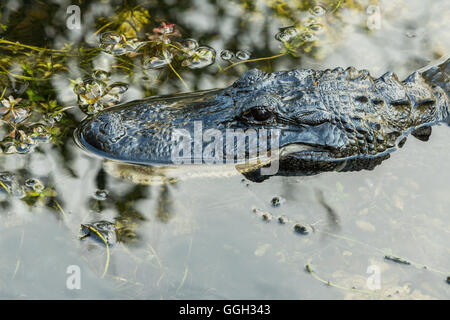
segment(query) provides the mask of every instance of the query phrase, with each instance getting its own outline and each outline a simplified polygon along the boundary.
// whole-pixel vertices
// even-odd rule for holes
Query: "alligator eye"
[[[246,119],[258,122],[265,122],[271,119],[273,116],[272,112],[267,109],[266,107],[262,106],[257,106],[250,109],[243,114],[243,115]]]

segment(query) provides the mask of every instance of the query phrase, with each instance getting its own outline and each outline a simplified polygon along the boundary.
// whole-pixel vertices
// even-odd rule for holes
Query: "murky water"
[[[250,182],[237,172],[226,175],[169,170],[149,176],[140,171],[136,178],[154,181],[148,186],[114,177],[114,165],[81,150],[72,139],[72,130],[85,115],[76,107],[64,111],[53,127],[65,134],[58,135],[51,130],[52,141],[42,142],[26,152],[12,152],[3,142],[0,157],[0,171],[17,174],[17,183],[8,195],[1,187],[0,241],[2,252],[0,260],[0,298],[68,298],[237,299],[450,298],[450,287],[446,280],[450,273],[450,196],[449,126],[435,126],[429,142],[422,142],[411,136],[403,147],[372,171],[341,173],[334,172],[305,177],[273,177],[261,183]],[[37,48],[61,49],[64,43],[96,49],[89,57],[74,55],[64,60],[48,51],[42,51],[33,69],[27,71],[23,48],[13,52],[9,43],[1,42],[0,62],[2,73],[0,90],[40,105],[55,99],[60,108],[77,105],[77,99],[69,81],[89,75],[95,67],[111,71],[110,83],[118,81],[130,86],[120,101],[128,101],[151,95],[223,87],[230,84],[248,68],[258,67],[270,72],[304,67],[320,69],[351,66],[369,70],[374,77],[390,70],[403,77],[450,51],[449,19],[450,7],[448,1],[330,1],[319,3],[312,1],[199,1],[158,1],[130,6],[137,8],[132,19],[120,2],[85,3],[81,8],[81,29],[68,29],[67,0],[54,7],[32,2],[22,7],[9,0],[1,5],[2,38]],[[145,33],[153,34],[162,21],[174,23],[184,39],[196,39],[185,44],[191,51],[203,47],[202,59],[193,62],[188,54],[181,62],[174,59],[174,66],[185,84],[165,65],[158,69],[146,66],[158,64],[157,56],[116,56],[100,51],[96,31],[104,27],[99,33],[112,31],[147,40]],[[98,220],[114,221],[121,229],[121,242],[108,247],[90,238],[79,240],[80,225]],[[245,60],[277,56],[290,46],[294,53],[271,59],[241,63]],[[81,289],[70,289],[78,270],[81,275]],[[308,226],[307,235],[293,231],[296,223]],[[275,38],[287,40],[296,32],[301,34],[301,40],[282,43]],[[400,257],[411,264],[403,264],[384,259],[388,255]],[[25,188],[25,180],[39,178],[45,189],[29,181]],[[285,30],[276,37],[279,29],[297,25],[296,31]],[[276,208],[271,202],[275,196],[282,200]],[[277,223],[280,216],[288,217],[287,224]],[[4,142],[10,131],[1,126]],[[271,221],[263,221],[262,213],[270,213]],[[215,52],[215,61],[211,63],[211,47]],[[27,85],[25,93],[13,91]],[[45,75],[47,61],[53,64]],[[237,64],[228,69],[230,59]]]

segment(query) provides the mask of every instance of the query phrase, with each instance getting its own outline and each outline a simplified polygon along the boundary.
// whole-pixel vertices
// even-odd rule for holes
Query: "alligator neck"
[[[432,65],[423,68],[418,71],[422,76],[428,84],[438,86],[442,88],[450,99],[450,56],[447,55]]]

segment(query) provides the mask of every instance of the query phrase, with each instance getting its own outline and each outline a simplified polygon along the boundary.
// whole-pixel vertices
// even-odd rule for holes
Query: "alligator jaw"
[[[316,153],[329,153],[326,150],[317,146],[313,146],[305,144],[299,143],[292,143],[281,148],[280,153],[280,157],[283,157],[291,155],[308,155]]]

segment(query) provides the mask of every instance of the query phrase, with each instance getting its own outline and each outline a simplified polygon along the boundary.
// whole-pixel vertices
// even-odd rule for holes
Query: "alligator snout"
[[[104,113],[95,118],[88,120],[83,124],[79,133],[80,135],[81,144],[86,147],[90,147],[89,149],[99,150],[105,152],[111,152],[113,145],[126,135],[127,131],[122,122],[119,116],[112,113]]]

